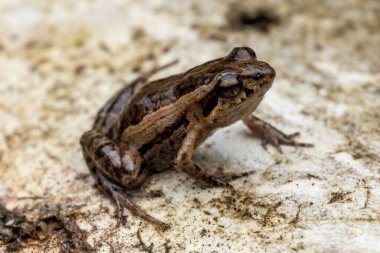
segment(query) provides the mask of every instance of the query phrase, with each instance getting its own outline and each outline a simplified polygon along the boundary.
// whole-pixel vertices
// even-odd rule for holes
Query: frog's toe
[[[283,144],[284,145],[292,146],[303,147],[314,147],[314,145],[310,143],[305,143],[296,141],[293,139],[301,135],[300,134],[299,132],[295,132],[295,133],[289,135],[285,135],[283,136],[283,140],[281,139],[280,138],[279,145]]]
[[[161,190],[152,190],[148,192],[148,197],[155,198],[160,197],[164,197],[165,195],[163,191]]]
[[[285,136],[290,139],[294,139],[296,137],[300,136],[300,133],[299,132],[295,132],[295,133],[287,135]]]
[[[312,147],[315,145],[308,143],[299,142],[293,139],[297,137],[300,135],[299,132],[287,135],[276,129],[272,130],[274,131],[270,131],[266,134],[269,136],[265,139],[267,139],[266,144],[271,144],[279,153],[283,153],[281,147],[281,145],[291,146],[298,147]]]
[[[118,197],[117,194],[113,194],[113,200],[115,201],[116,207],[116,215],[117,221],[116,225],[118,228],[121,224],[122,226],[126,225],[127,219],[126,221],[126,216],[123,215],[124,208],[122,204],[121,197]]]
[[[134,191],[129,191],[125,193],[133,197],[151,198],[153,198],[164,197],[165,195],[163,191],[161,190],[153,190],[147,191],[138,190]]]
[[[253,174],[257,171],[255,170],[251,170],[247,171],[239,172],[227,173],[225,174],[221,177],[219,178],[227,182],[229,182],[233,180],[248,176],[249,175]]]

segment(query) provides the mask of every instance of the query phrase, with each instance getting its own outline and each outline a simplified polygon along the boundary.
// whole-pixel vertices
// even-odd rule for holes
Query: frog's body
[[[253,173],[237,173],[226,178],[220,178],[203,172],[191,159],[193,151],[209,136],[219,128],[227,126],[241,119],[252,129],[272,143],[304,146],[308,144],[294,142],[290,137],[283,134],[250,114],[254,111],[271,85],[275,76],[275,71],[267,63],[256,60],[256,56],[251,48],[235,48],[228,56],[211,61],[191,69],[186,72],[148,83],[147,78],[141,77],[120,91],[99,111],[92,130],[84,133],[81,139],[81,143],[86,161],[93,174],[98,181],[98,186],[117,202],[120,217],[122,217],[122,207],[126,207],[136,214],[165,228],[169,226],[148,215],[130,200],[128,193],[138,188],[153,173],[173,168],[186,172],[195,179],[214,185],[231,187],[226,180]],[[265,130],[277,131],[274,140],[270,135],[266,136]]]

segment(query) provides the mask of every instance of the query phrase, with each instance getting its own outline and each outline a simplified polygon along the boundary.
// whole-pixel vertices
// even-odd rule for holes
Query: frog
[[[152,75],[172,64],[160,67],[140,76],[120,89],[99,111],[91,129],[82,134],[80,141],[85,161],[96,182],[96,186],[116,204],[117,225],[127,223],[123,213],[125,209],[165,230],[170,228],[170,225],[152,216],[135,203],[134,198],[141,195],[141,190],[152,175],[171,169],[186,173],[191,178],[198,183],[213,187],[226,187],[234,194],[235,190],[231,184],[232,180],[254,174],[254,170],[218,175],[208,173],[192,160],[193,152],[218,129],[226,127],[240,120],[244,122],[254,135],[261,138],[263,148],[270,144],[282,152],[280,145],[311,147],[312,144],[298,142],[294,139],[299,133],[288,135],[252,114],[274,82],[276,72],[268,63],[258,60],[255,51],[249,47],[236,47],[226,56],[212,60],[192,68],[184,72],[156,80],[148,81]],[[152,191],[142,196],[162,196],[162,191]]]

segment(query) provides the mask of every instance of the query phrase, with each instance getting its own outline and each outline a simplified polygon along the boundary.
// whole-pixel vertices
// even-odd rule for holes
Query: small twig
[[[262,225],[265,226],[268,224],[269,219],[273,212],[275,212],[280,205],[281,207],[281,202],[279,202],[274,205],[268,208],[267,212],[266,213],[263,217],[262,221]]]
[[[291,221],[288,223],[291,225],[295,225],[293,226],[297,225],[298,221],[299,221],[299,217],[302,205],[301,203],[298,207],[298,208],[295,218]]]
[[[15,199],[20,200],[24,200],[29,199],[34,200],[39,199],[43,199],[46,197],[38,196],[26,196],[24,197],[18,197]]]
[[[150,246],[147,246],[143,241],[141,237],[141,233],[139,228],[137,231],[137,236],[140,242],[140,246],[142,247],[143,251],[150,253],[153,253],[153,249],[154,245],[155,244],[151,243]]]

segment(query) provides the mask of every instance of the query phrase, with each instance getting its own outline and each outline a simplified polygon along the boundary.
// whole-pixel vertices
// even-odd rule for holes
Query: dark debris
[[[7,210],[4,205],[0,203],[0,245],[6,245],[6,252],[18,252],[28,245],[28,244],[36,241],[41,242],[48,242],[54,235],[59,242],[60,252],[68,253],[85,252],[94,252],[94,250],[86,241],[86,234],[77,226],[74,215],[62,215],[59,208],[40,210],[40,217],[35,221],[31,221],[26,218],[25,215],[20,214],[16,211]]]

